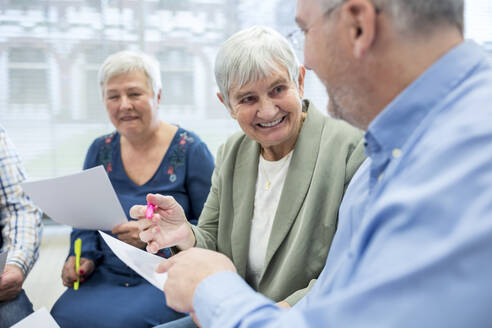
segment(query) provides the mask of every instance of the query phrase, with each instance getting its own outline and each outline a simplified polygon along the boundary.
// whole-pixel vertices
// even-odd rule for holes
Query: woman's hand
[[[138,225],[138,221],[130,221],[116,226],[112,230],[112,234],[117,235],[118,239],[137,248],[144,249],[147,243],[142,242],[139,236],[140,231]]]
[[[147,194],[147,202],[156,205],[153,216],[150,220],[145,217],[146,206],[142,205],[135,205],[130,210],[130,216],[138,220],[138,226],[140,230],[140,239],[147,244],[147,252],[155,253],[160,249],[168,247],[175,246],[183,250],[193,247],[195,243],[195,238],[192,230],[189,225],[182,208],[172,196],[164,196],[156,194]]]
[[[80,279],[80,283],[83,283],[92,273],[95,267],[95,265],[93,261],[89,259],[81,257],[80,260],[80,265],[78,275],[75,271],[75,256],[70,256],[65,263],[62,272],[62,277],[63,285],[67,287],[73,287],[73,283],[76,281],[79,276]]]

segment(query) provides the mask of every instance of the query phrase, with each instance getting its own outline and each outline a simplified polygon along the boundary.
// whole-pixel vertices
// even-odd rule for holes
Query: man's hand
[[[147,194],[147,201],[157,206],[151,220],[145,218],[146,205],[135,205],[130,210],[130,216],[138,220],[138,226],[141,232],[139,236],[142,241],[147,243],[147,252],[155,253],[160,249],[168,247],[175,246],[183,250],[193,247],[195,243],[195,238],[186,218],[182,208],[173,197],[154,194]]]
[[[168,272],[168,278],[164,286],[164,290],[168,306],[180,312],[193,312],[193,296],[198,285],[206,278],[216,273],[223,271],[228,271],[237,272],[231,260],[224,255],[213,251],[199,248],[191,248],[191,249],[181,252],[165,261],[158,266],[156,270],[159,273]]]
[[[116,226],[112,230],[112,234],[117,235],[118,239],[124,242],[140,249],[145,249],[146,243],[142,241],[139,236],[140,233],[138,221],[130,221]]]
[[[80,283],[83,283],[92,273],[95,267],[95,265],[93,261],[89,259],[81,257],[80,262],[79,272],[77,274],[75,271],[75,256],[70,256],[65,263],[62,272],[62,277],[63,285],[67,287],[73,287],[73,283],[77,280],[77,277],[80,277]]]
[[[13,264],[7,264],[5,267],[3,272],[0,276],[0,301],[7,301],[12,299],[16,297],[22,289],[22,285],[25,279],[24,274],[20,267]]]

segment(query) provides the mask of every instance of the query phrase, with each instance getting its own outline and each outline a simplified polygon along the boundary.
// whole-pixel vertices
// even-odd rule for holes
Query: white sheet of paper
[[[155,272],[156,266],[167,259],[152,254],[137,248],[119,240],[101,231],[99,231],[102,237],[118,258],[149,282],[157,288],[162,291],[166,280],[167,280],[167,273],[160,274]]]
[[[4,269],[7,259],[8,252],[6,251],[0,253],[0,276],[3,273]]]
[[[127,222],[127,218],[124,212],[103,166],[102,165],[75,174],[54,178],[29,182],[24,182],[22,185],[25,192],[30,196],[34,203],[38,206],[51,218],[56,222],[74,227],[74,228],[96,230],[110,230],[116,225]]]
[[[47,310],[43,307],[28,316],[11,327],[12,328],[30,328],[34,327],[39,328],[61,328]]]

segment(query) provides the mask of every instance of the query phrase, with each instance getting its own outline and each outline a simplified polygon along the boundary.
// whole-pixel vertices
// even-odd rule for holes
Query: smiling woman
[[[304,69],[301,65],[297,84],[289,79],[287,70],[279,67],[273,69],[270,75],[259,81],[251,82],[239,88],[233,86],[229,92],[231,111],[231,116],[237,120],[244,133],[250,138],[257,141],[261,146],[262,155],[266,160],[273,161],[279,160],[289,153],[294,147],[304,118],[307,114],[302,112],[302,104],[301,100],[303,93]],[[221,94],[218,99],[223,99]]]
[[[177,204],[171,198],[158,195],[148,196],[159,207],[152,220],[144,220],[145,206],[136,206],[131,209],[131,216],[140,219],[141,239],[149,243],[148,250],[155,251],[162,247],[176,246],[180,251],[194,246],[216,250],[228,256],[236,267],[239,274],[258,291],[277,302],[279,306],[293,306],[304,296],[320,273],[325,262],[336,227],[338,208],[346,187],[364,158],[361,131],[321,114],[309,100],[303,98],[305,69],[299,63],[292,48],[284,37],[272,29],[261,27],[252,27],[235,34],[222,45],[216,58],[215,73],[219,90],[218,97],[243,130],[229,137],[219,149],[210,193],[196,227],[191,227]],[[167,327],[182,327],[177,324],[193,324],[190,318],[184,318],[185,323],[170,322]]]
[[[196,223],[210,188],[213,159],[205,144],[194,133],[160,120],[157,115],[162,93],[159,66],[153,58],[141,53],[125,51],[110,55],[103,64],[99,72],[102,96],[107,112],[116,131],[96,139],[90,147],[86,157],[84,169],[103,164],[125,212],[135,203],[145,204],[147,193],[161,193],[173,196],[184,209],[191,223]],[[71,245],[78,238],[82,238],[82,249],[80,271],[75,273],[73,247],[62,271],[63,284],[68,288],[51,309],[53,316],[61,327],[148,327],[178,318],[182,315],[166,307],[164,295],[118,259],[102,240],[98,232],[74,229],[71,234]],[[139,241],[137,223],[129,218],[129,222],[113,227],[112,234],[117,238],[138,248],[145,248],[145,243]],[[75,292],[71,287],[79,276],[83,285]],[[169,250],[161,250],[161,256],[169,256]],[[126,311],[128,307],[135,311]]]

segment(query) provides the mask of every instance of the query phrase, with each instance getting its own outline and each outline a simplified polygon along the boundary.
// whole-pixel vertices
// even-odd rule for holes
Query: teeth
[[[265,127],[271,127],[276,125],[281,122],[283,118],[281,118],[277,120],[269,123],[259,123],[260,126]]]

